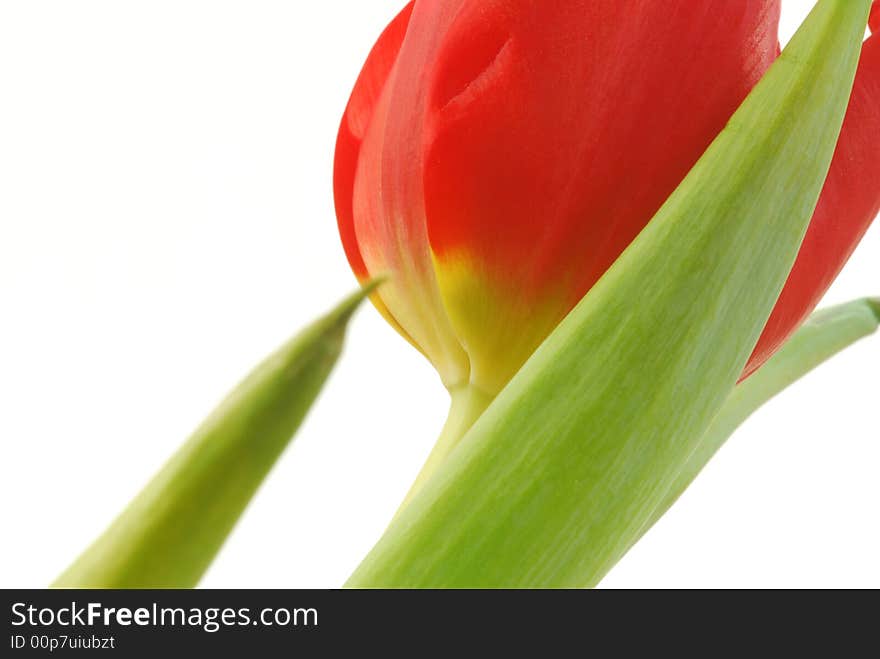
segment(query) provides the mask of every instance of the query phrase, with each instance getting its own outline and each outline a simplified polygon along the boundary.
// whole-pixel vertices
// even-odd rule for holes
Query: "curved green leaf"
[[[880,301],[869,299],[862,299],[815,312],[771,359],[745,381],[736,387],[695,449],[682,468],[670,489],[646,526],[645,532],[675,503],[711,459],[738,427],[765,403],[799,379],[853,343],[876,332],[880,323]]]
[[[55,582],[52,587],[101,588],[181,588],[194,586],[202,576],[258,488],[297,430],[339,357],[349,319],[372,287],[350,296],[331,313],[310,325],[262,363],[231,393],[110,526]]]

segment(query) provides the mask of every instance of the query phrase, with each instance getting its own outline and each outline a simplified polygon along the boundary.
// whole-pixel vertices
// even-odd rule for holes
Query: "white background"
[[[44,586],[95,537],[236,381],[268,351],[352,289],[354,283],[338,241],[331,196],[332,155],[337,124],[360,65],[378,33],[404,0],[328,0],[324,2],[5,2],[0,5],[0,543],[0,586]],[[877,417],[880,335],[861,343],[782,395],[742,429],[664,520],[608,575],[606,587],[880,586],[880,440]],[[444,419],[447,398],[432,369],[368,307],[354,321],[347,351],[319,403],[230,539],[203,584],[215,587],[333,587],[341,584],[378,537],[419,467]],[[875,226],[828,297],[828,303],[880,292],[880,226]],[[790,36],[813,2],[785,0],[783,41]]]

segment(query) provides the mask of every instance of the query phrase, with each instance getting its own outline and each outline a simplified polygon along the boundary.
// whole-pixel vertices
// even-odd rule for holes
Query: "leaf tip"
[[[378,277],[365,282],[360,289],[351,294],[341,302],[329,315],[328,319],[335,326],[342,327],[346,325],[354,313],[360,306],[364,300],[370,296],[385,281],[386,277]]]
[[[871,298],[867,298],[866,301],[869,308],[874,314],[879,324],[880,322],[880,297],[873,297]]]

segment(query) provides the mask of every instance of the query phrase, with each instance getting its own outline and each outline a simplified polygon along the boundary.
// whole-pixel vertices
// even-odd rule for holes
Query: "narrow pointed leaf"
[[[653,513],[645,530],[651,527],[678,499],[737,428],[765,403],[799,379],[853,343],[876,332],[880,323],[880,300],[863,299],[815,312],[771,359],[754,374],[735,388],[691,456],[687,460],[661,504]]]
[[[847,104],[868,12],[870,0],[821,0],[785,51],[688,176],[633,244],[537,351],[392,524],[347,583],[354,587],[575,587],[595,585],[638,536],[735,385],[788,274],[823,185]]]
[[[367,288],[353,295],[268,357],[231,393],[110,526],[54,583],[54,587],[122,588],[193,587],[201,578],[255,492],[297,430],[339,357],[349,319],[371,288]]]

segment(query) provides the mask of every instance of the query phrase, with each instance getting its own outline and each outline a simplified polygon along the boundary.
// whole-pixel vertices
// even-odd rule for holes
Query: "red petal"
[[[372,274],[387,273],[391,276],[378,292],[388,312],[435,365],[448,387],[467,381],[469,370],[468,360],[449,323],[438,290],[425,226],[421,176],[423,152],[421,148],[426,86],[425,64],[433,59],[434,51],[463,0],[420,0],[414,3],[400,50],[378,93],[372,95],[372,110],[363,134],[351,185],[351,219],[343,223],[352,226],[364,268]],[[340,165],[348,174],[344,182],[351,180],[350,169]]]
[[[866,42],[863,48],[852,96],[832,164],[816,210],[794,267],[743,375],[751,374],[772,355],[815,307],[846,262],[880,210],[880,36],[874,35]],[[877,4],[873,16],[877,18]]]
[[[351,266],[358,278],[363,280],[369,276],[358,246],[354,227],[353,202],[353,187],[361,145],[375,107],[398,55],[406,32],[413,6],[411,1],[385,29],[370,53],[356,83],[342,120],[337,140],[334,169],[334,193],[339,230],[344,249]]]
[[[444,297],[460,338],[471,355],[487,347],[486,333],[500,336],[529,322],[529,310],[550,297],[559,301],[553,322],[557,322],[592,286],[644,226],[700,156],[776,56],[779,3],[775,0],[738,0],[734,2],[671,2],[667,0],[601,0],[558,2],[527,0],[479,0],[464,3],[434,60],[426,133],[424,188],[429,238],[441,271],[447,263],[472,263],[474,283],[455,275],[455,291],[444,285]],[[470,308],[492,288],[523,300],[520,317],[495,316],[496,327],[476,327],[465,322]],[[543,336],[537,336],[526,346],[515,346],[527,356]]]
[[[876,34],[880,31],[880,1],[875,0],[873,4],[869,20],[869,25],[872,32]]]
[[[368,279],[370,274],[361,254],[355,229],[353,205],[353,188],[363,140],[373,118],[375,110],[395,63],[405,36],[413,5],[411,1],[392,21],[382,33],[370,53],[359,76],[342,119],[337,139],[334,168],[334,193],[339,231],[344,250],[354,273],[361,282]],[[378,293],[373,293],[370,297],[371,301],[390,324],[417,349],[421,349],[388,309]]]
[[[578,270],[581,281],[575,296],[581,296],[640,230],[692,166],[775,57],[778,3],[766,0],[675,4],[662,0],[538,3],[531,0],[482,0],[464,5],[438,56],[433,101],[435,111],[425,183],[431,244],[438,255],[460,247],[479,250],[480,258],[495,260],[505,273],[520,273],[537,283],[551,272]]]

